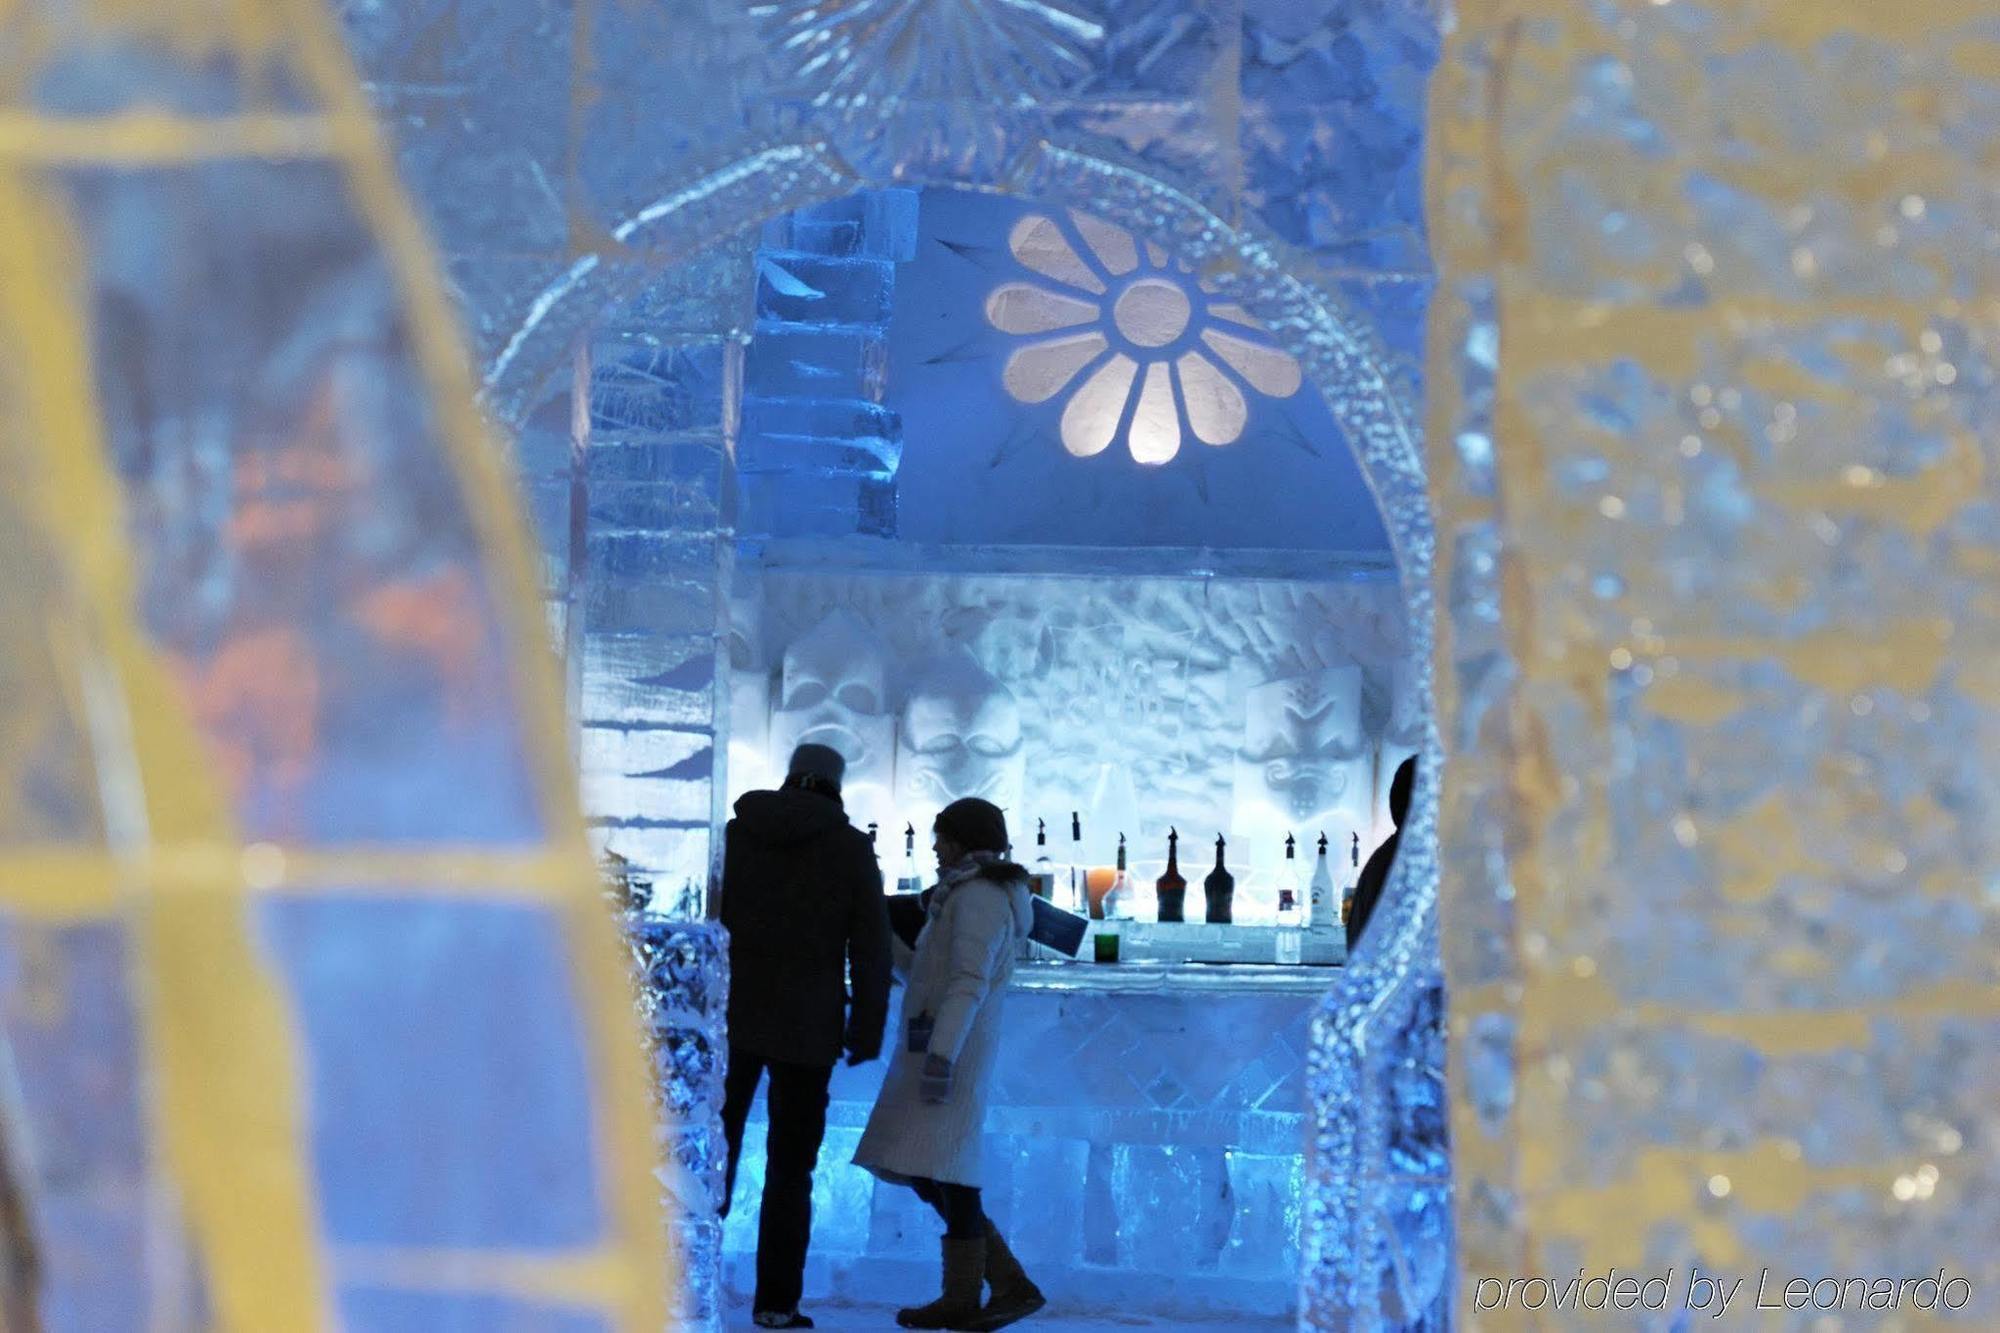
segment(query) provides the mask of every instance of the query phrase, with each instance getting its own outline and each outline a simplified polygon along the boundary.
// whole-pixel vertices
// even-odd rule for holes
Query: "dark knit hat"
[[[844,776],[845,761],[839,752],[828,746],[815,743],[804,743],[795,748],[789,762],[788,777],[811,776],[838,789]]]
[[[1009,839],[1003,812],[995,805],[978,797],[966,797],[953,802],[941,811],[935,821],[935,829],[970,851],[987,851],[1003,853],[1009,848]]]

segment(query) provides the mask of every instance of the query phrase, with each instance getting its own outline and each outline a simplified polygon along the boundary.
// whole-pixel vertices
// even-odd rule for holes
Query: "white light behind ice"
[[[1011,353],[1002,375],[1006,391],[1020,403],[1041,403],[1071,389],[1060,420],[1060,437],[1067,453],[1082,459],[1100,454],[1122,435],[1132,458],[1142,465],[1163,466],[1176,456],[1186,435],[1212,447],[1233,443],[1243,435],[1251,412],[1245,389],[1276,398],[1290,397],[1303,385],[1302,371],[1294,357],[1266,341],[1239,305],[1207,302],[1207,287],[1153,243],[1145,247],[1145,262],[1130,232],[1074,211],[1069,215],[1079,246],[1055,217],[1025,216],[1011,231],[1008,242],[1015,259],[1041,281],[1010,281],[995,288],[984,303],[988,323],[1002,332],[1031,339]],[[1213,327],[1212,320],[1228,321],[1233,329]]]

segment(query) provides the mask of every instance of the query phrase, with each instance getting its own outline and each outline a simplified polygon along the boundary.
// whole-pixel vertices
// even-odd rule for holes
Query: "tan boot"
[[[985,1274],[986,1241],[985,1237],[953,1238],[948,1236],[942,1239],[943,1292],[938,1299],[923,1306],[900,1309],[896,1320],[901,1327],[921,1329],[965,1329],[982,1314],[981,1291]]]
[[[1045,1306],[1046,1298],[1029,1277],[989,1218],[984,1237],[984,1254],[986,1278],[991,1290],[990,1299],[976,1318],[960,1327],[978,1333],[990,1333],[1027,1317]]]

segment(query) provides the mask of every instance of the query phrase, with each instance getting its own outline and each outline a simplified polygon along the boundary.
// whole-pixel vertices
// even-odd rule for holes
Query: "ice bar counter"
[[[1309,1022],[1344,957],[1343,931],[1308,925],[1209,923],[1199,882],[1186,895],[1187,921],[1090,919],[1074,960],[1030,943],[1011,980],[987,1126],[986,1204],[1053,1300],[1067,1311],[1140,1312],[1161,1318],[1287,1321],[1295,1304]],[[935,1284],[937,1219],[910,1191],[883,1185],[849,1162],[885,1072],[881,1061],[835,1071],[816,1188],[807,1298],[877,1303],[912,1298]],[[762,1161],[763,1107],[753,1117],[724,1246],[729,1286],[747,1292],[752,1278]],[[1091,895],[1100,910],[1122,911],[1115,882],[1101,876]],[[1136,913],[1157,918],[1154,882],[1137,887]],[[1072,907],[1065,867],[1048,897]],[[901,986],[893,992],[888,1031],[901,1030]],[[1101,950],[1100,936],[1117,940],[1115,963]]]

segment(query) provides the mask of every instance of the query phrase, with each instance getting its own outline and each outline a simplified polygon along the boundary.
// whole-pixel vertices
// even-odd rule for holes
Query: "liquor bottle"
[[[1087,918],[1092,916],[1088,899],[1087,874],[1082,853],[1080,821],[1079,812],[1072,810],[1072,854],[1069,867],[1070,907],[1076,914]]]
[[[1299,877],[1295,853],[1295,839],[1289,834],[1286,841],[1286,859],[1280,878],[1274,947],[1275,961],[1280,964],[1298,964],[1302,959],[1302,939]]]
[[[919,893],[925,888],[917,866],[914,848],[915,842],[915,833],[913,824],[906,824],[905,841],[905,850],[897,887],[898,893]]]
[[[1121,831],[1117,847],[1115,875],[1102,900],[1102,913],[1106,920],[1130,920],[1134,916],[1136,904],[1136,890],[1127,869],[1127,852],[1125,836]]]
[[[1340,908],[1340,919],[1343,926],[1349,919],[1352,901],[1358,886],[1360,864],[1358,831],[1351,832],[1351,870],[1343,890]]]
[[[1046,839],[1045,821],[1038,819],[1036,841],[1037,855],[1031,868],[1030,883],[1032,892],[1039,897],[1052,902],[1056,878],[1056,867],[1048,853]]]
[[[1276,923],[1282,927],[1296,927],[1301,924],[1300,891],[1302,887],[1295,855],[1295,838],[1288,834],[1285,846],[1285,859],[1278,881]]]
[[[1338,925],[1341,895],[1335,885],[1328,862],[1328,840],[1322,831],[1318,843],[1318,853],[1308,892],[1309,914],[1309,926],[1313,931],[1331,930]]]
[[[871,821],[867,826],[867,832],[872,854],[876,855],[879,861],[879,853],[877,849],[878,826],[876,822]]]
[[[1166,870],[1156,882],[1157,920],[1161,922],[1184,922],[1185,899],[1187,883],[1177,868],[1177,830],[1170,828]]]
[[[1038,818],[1036,842],[1037,855],[1029,870],[1029,885],[1032,896],[1045,900],[1052,900],[1056,876],[1055,866],[1047,851],[1045,822]],[[1022,962],[1033,962],[1048,955],[1043,946],[1026,937],[1020,942],[1018,956]]]
[[[1225,838],[1219,834],[1216,840],[1216,857],[1214,869],[1204,879],[1204,890],[1206,907],[1205,921],[1212,924],[1230,924],[1233,919],[1233,893],[1236,881],[1225,865]]]

